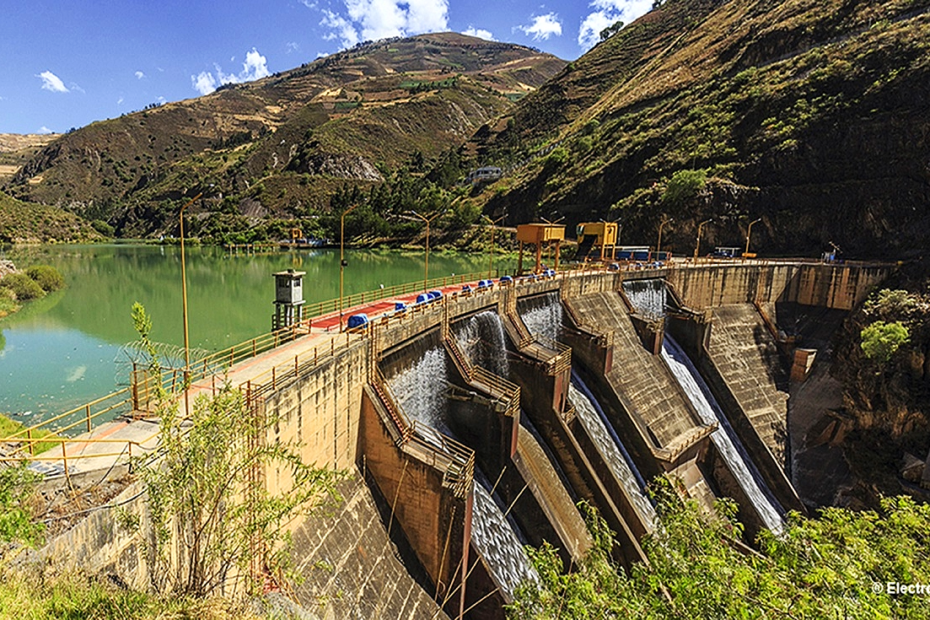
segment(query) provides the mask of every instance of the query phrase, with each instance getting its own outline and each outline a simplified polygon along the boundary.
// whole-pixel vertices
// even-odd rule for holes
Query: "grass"
[[[20,309],[20,306],[11,297],[0,292],[0,318],[6,317]]]
[[[11,572],[0,576],[0,617],[40,619],[50,618],[74,620],[95,619],[139,620],[154,619],[166,620],[197,619],[209,620],[254,619],[261,618],[250,611],[244,603],[237,603],[227,599],[217,598],[202,600],[157,597],[143,593],[114,587],[99,580],[78,574],[32,579],[23,574]]]
[[[23,424],[13,420],[0,413],[0,442],[4,442],[9,437],[26,428]],[[59,445],[58,441],[39,441],[34,444],[35,454],[39,454]],[[57,438],[58,436],[49,430],[43,429],[39,429],[32,432],[33,438],[37,439],[48,438]],[[15,441],[21,441],[25,439],[25,435],[15,438]]]

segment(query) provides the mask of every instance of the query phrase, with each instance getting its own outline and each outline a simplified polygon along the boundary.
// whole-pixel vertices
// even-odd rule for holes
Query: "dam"
[[[777,531],[787,510],[807,510],[792,481],[787,392],[789,381],[802,382],[810,368],[798,363],[803,340],[788,340],[778,318],[799,307],[850,312],[894,267],[881,264],[827,264],[798,261],[721,261],[619,270],[576,270],[483,283],[447,280],[429,285],[442,294],[416,304],[421,287],[364,299],[345,315],[364,311],[372,319],[361,328],[343,331],[335,307],[197,363],[187,396],[213,393],[224,380],[241,389],[253,411],[275,412],[279,422],[264,441],[299,441],[301,460],[350,472],[339,509],[294,523],[294,563],[304,579],[292,597],[315,618],[503,618],[503,606],[513,600],[519,585],[537,578],[524,547],[551,542],[567,565],[580,561],[592,544],[578,502],[593,505],[616,535],[615,559],[626,567],[645,559],[639,542],[659,525],[647,486],[656,475],[677,477],[679,494],[710,510],[718,497],[735,498],[749,542],[762,527]],[[67,413],[64,419],[75,431],[45,456],[35,456],[54,479],[77,487],[127,463],[125,457],[155,448],[151,410],[152,378],[137,368],[126,391]],[[110,570],[130,585],[147,583],[140,536],[115,527],[115,510],[100,510],[51,542],[43,554],[91,570]],[[269,491],[287,490],[287,477],[268,470],[262,478]],[[105,411],[126,411],[119,421],[97,424]],[[139,496],[137,482],[112,503]],[[19,437],[27,453],[36,428]],[[136,498],[130,509],[144,512],[144,501]],[[182,385],[176,374],[168,373],[168,385]]]

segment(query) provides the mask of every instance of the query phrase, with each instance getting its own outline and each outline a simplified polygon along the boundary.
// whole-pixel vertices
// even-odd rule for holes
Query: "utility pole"
[[[713,221],[713,218],[709,218],[698,225],[697,233],[697,237],[696,244],[694,252],[694,261],[696,262],[698,258],[699,254],[700,244],[702,231],[705,225]]]

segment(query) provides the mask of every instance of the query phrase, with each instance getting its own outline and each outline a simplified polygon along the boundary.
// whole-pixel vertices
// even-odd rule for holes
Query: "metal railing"
[[[0,442],[15,445],[12,453],[0,458],[0,462],[25,459],[35,455],[37,446],[44,442],[61,444],[66,453],[61,457],[47,457],[56,460],[95,457],[67,456],[66,445],[73,443],[93,443],[105,440],[72,438],[60,435],[72,431],[91,432],[95,426],[119,416],[139,412],[148,413],[154,391],[153,378],[147,376],[131,385],[1,438]],[[295,325],[260,335],[202,358],[191,365],[186,377],[183,369],[167,369],[162,372],[162,386],[168,394],[178,395],[187,386],[217,375],[248,359],[254,358],[310,333],[311,324],[320,317],[339,311],[339,299],[334,299],[305,306],[305,318]],[[317,347],[278,365],[242,385],[259,396],[276,390],[282,383],[308,371],[322,361],[336,356],[336,345],[334,340],[327,345]],[[343,298],[343,309],[424,290],[422,280],[351,295]],[[473,369],[463,366],[467,376],[480,380],[501,395],[508,395],[508,410],[514,410],[513,402],[519,403],[519,387],[482,369]],[[870,267],[895,267],[896,263],[858,261],[848,261],[842,264],[821,262],[815,259],[753,259],[712,262],[706,264],[819,264]],[[426,285],[427,290],[484,279],[486,272],[432,278]],[[558,274],[559,279],[582,277],[604,272],[604,266],[584,265]],[[700,264],[675,262],[662,269],[691,268]],[[516,278],[513,288],[536,284],[537,280]],[[570,304],[565,304],[568,313],[579,328],[583,325]],[[613,334],[594,334],[605,345],[612,345]],[[506,302],[515,302],[515,290],[509,289]],[[135,444],[144,443],[125,440],[106,440],[111,443]],[[620,266],[622,270],[635,270],[635,265]],[[561,360],[552,369],[559,369],[565,363]],[[442,299],[443,303],[458,296],[451,295]],[[510,386],[516,390],[514,399]],[[133,368],[144,375],[146,371]]]

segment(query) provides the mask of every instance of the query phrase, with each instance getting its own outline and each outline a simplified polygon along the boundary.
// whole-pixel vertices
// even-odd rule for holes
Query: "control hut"
[[[303,298],[302,287],[302,279],[306,272],[290,270],[274,273],[276,295],[274,303],[275,309],[272,326],[273,330],[289,327],[302,321],[302,309],[305,302]]]

